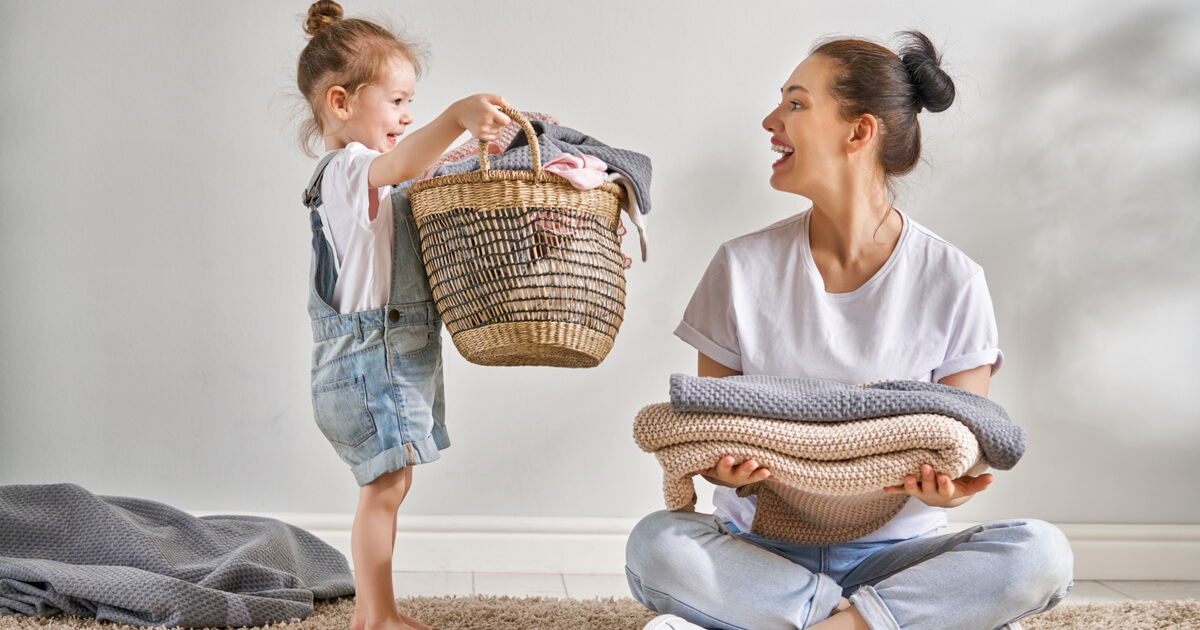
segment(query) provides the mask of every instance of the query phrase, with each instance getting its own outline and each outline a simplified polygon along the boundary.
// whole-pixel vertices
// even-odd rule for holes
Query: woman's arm
[[[698,353],[698,362],[697,375],[701,377],[710,377],[723,378],[729,376],[734,376],[741,375],[743,372],[736,371],[718,362],[702,353]]]
[[[992,474],[984,474],[977,477],[965,476],[951,481],[949,476],[937,472],[928,464],[921,466],[921,476],[919,480],[915,475],[906,476],[904,485],[885,488],[885,492],[893,494],[906,493],[929,505],[937,507],[955,507],[964,503],[976,494],[986,489],[993,480]],[[986,365],[949,375],[939,380],[939,384],[952,386],[984,397],[988,394],[992,365]]]
[[[986,398],[988,394],[992,365],[984,365],[976,368],[949,375],[938,381],[939,384],[948,385],[973,393]]]
[[[771,473],[764,467],[760,467],[754,459],[739,462],[732,456],[726,456],[714,467],[696,472],[713,484],[722,486],[735,488],[769,478]],[[733,370],[702,353],[698,353],[698,363],[697,374],[701,377],[710,377],[723,378],[729,376],[742,375],[739,371]]]

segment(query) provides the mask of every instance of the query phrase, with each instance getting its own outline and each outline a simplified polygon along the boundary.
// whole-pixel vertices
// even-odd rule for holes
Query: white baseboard
[[[502,572],[525,573],[623,574],[625,540],[638,519],[608,518],[468,516],[399,516],[394,569],[398,571],[439,572]],[[1075,553],[1075,580],[1200,580],[1200,525],[1055,524],[1066,534]],[[353,514],[273,513],[261,514],[307,529],[342,552],[352,562],[350,536]],[[947,531],[963,529],[968,523],[951,523]]]

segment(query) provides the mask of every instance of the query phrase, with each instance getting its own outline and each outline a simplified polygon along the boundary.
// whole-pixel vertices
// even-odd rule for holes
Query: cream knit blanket
[[[974,434],[960,422],[946,416],[930,414],[903,415],[845,422],[804,422],[722,414],[673,411],[668,403],[647,406],[638,413],[634,426],[634,438],[640,448],[655,454],[664,471],[664,495],[667,509],[691,509],[697,500],[691,475],[696,471],[713,467],[723,456],[732,455],[739,460],[752,458],[770,470],[773,481],[759,482],[739,489],[739,496],[757,495],[757,509],[751,532],[764,538],[811,545],[826,545],[856,539],[881,527],[901,510],[909,496],[886,494],[883,487],[902,484],[907,474],[918,474],[922,464],[929,463],[938,471],[956,478],[964,474],[978,474],[987,469]]]

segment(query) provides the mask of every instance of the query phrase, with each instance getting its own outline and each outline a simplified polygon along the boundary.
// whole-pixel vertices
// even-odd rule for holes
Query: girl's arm
[[[476,137],[486,140],[495,140],[500,130],[511,121],[507,116],[497,109],[496,105],[508,106],[503,96],[491,94],[479,94],[455,102],[430,123],[403,138],[392,150],[382,154],[373,160],[368,171],[368,187],[373,188],[396,184],[416,177],[439,158],[446,149],[465,131],[469,131]]]

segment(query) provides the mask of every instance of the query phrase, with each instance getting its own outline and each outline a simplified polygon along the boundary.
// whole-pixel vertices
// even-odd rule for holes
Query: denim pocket
[[[378,430],[367,406],[364,378],[360,375],[351,378],[312,388],[314,414],[316,422],[328,440],[336,444],[355,448]]]
[[[416,325],[398,327],[389,329],[386,334],[388,351],[391,356],[410,356],[419,354],[431,348],[438,334],[438,328],[436,324],[420,324]]]

